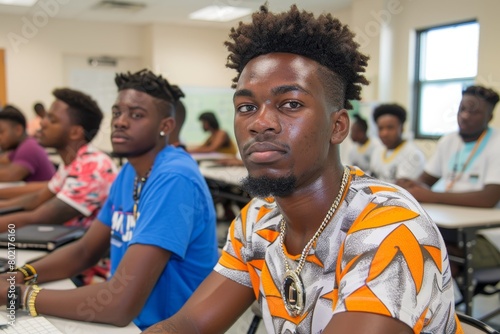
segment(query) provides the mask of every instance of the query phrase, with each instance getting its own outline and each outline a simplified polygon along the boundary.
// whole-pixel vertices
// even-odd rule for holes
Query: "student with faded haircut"
[[[43,181],[49,181],[56,171],[44,148],[39,145],[34,138],[30,137],[26,132],[26,120],[22,112],[12,105],[6,105],[0,112],[0,147],[2,151],[6,153],[7,160],[0,164],[0,182],[7,182],[24,181],[28,182]]]
[[[123,327],[133,321],[139,328],[143,329],[177,312],[204,278],[210,273],[218,257],[215,220],[215,212],[210,193],[196,163],[184,150],[167,145],[169,132],[174,128],[175,104],[179,97],[164,78],[145,70],[139,72],[118,74],[115,80],[119,92],[115,103],[112,108],[111,139],[114,155],[127,158],[128,162],[122,168],[111,188],[108,199],[96,219],[82,238],[23,268],[28,274],[35,270],[37,275],[35,280],[41,283],[70,277],[91,266],[110,249],[111,267],[111,276],[107,281],[69,290],[62,291],[43,289],[37,285],[21,286],[20,296],[29,296],[27,301],[35,307],[30,309],[30,315],[43,314],[78,320],[112,324]],[[3,280],[0,286],[0,304],[5,304],[8,284]],[[16,273],[16,283],[35,283],[20,271]],[[114,297],[103,303],[99,302],[103,291],[109,292]]]
[[[90,143],[97,133],[99,129],[103,115],[96,102],[89,96],[81,92],[66,88],[53,90],[54,100],[41,124],[39,141],[42,146],[55,148],[62,161],[57,171],[47,184],[38,183],[36,191],[17,196],[0,202],[0,207],[21,207],[24,211],[0,216],[0,231],[5,232],[9,224],[15,224],[17,228],[32,224],[62,224],[74,226],[88,227],[94,219],[107,197],[111,184],[116,176],[116,167],[111,158],[104,153],[93,147]],[[26,188],[33,190],[29,183]]]
[[[352,108],[349,100],[360,99],[361,85],[368,83],[363,74],[369,58],[360,53],[352,32],[329,14],[317,16],[293,6],[288,12],[273,14],[264,6],[252,16],[252,22],[231,30],[230,41],[225,43],[230,52],[228,67],[238,70],[234,84],[235,134],[249,176],[243,182],[244,188],[256,197],[241,212],[231,225],[222,255],[215,269],[176,315],[148,329],[145,333],[224,333],[256,299],[259,304],[267,333],[348,333],[357,334],[462,333],[454,308],[453,292],[446,250],[438,229],[414,198],[405,191],[390,184],[368,177],[358,169],[343,165],[339,157],[339,146],[349,133],[349,118],[346,108]]]

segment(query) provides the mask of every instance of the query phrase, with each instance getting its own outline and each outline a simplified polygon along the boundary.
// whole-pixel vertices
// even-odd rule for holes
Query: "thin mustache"
[[[290,148],[290,146],[286,143],[285,143],[278,141],[267,140],[263,139],[256,138],[252,139],[250,141],[243,145],[243,152],[246,152],[253,144],[258,143],[263,143],[267,142],[270,143],[275,146],[284,150],[284,151],[288,151]]]

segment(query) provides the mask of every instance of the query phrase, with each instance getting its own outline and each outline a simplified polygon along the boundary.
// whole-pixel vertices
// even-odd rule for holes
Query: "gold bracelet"
[[[38,275],[35,270],[34,267],[28,264],[26,264],[22,267],[18,267],[14,270],[21,272],[23,274],[24,278],[24,283],[27,285],[31,285],[36,283]]]
[[[23,275],[25,279],[30,276],[29,274],[24,268],[20,267],[16,267],[16,269],[14,270],[21,272]]]
[[[32,265],[28,264],[26,264],[22,267],[25,267],[30,270],[32,275],[37,275],[37,273],[35,269]]]
[[[29,314],[34,317],[38,315],[35,305],[36,298],[38,294],[42,289],[36,285],[32,285],[32,291],[30,291],[30,294],[28,300],[28,306]]]

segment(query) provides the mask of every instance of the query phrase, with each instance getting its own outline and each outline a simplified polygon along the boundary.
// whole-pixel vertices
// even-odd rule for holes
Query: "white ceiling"
[[[192,26],[231,27],[241,20],[247,21],[248,17],[224,23],[216,22],[217,23],[188,20],[188,14],[209,5],[230,5],[240,7],[249,7],[255,12],[266,0],[121,0],[117,2],[129,2],[146,4],[146,7],[135,12],[121,9],[97,9],[93,8],[103,0],[39,0],[34,6],[26,8],[18,6],[0,5],[0,14],[26,15],[28,18],[46,11],[52,17],[63,19],[114,22],[136,24],[163,23]],[[301,9],[305,9],[316,14],[343,9],[351,4],[351,0],[267,0],[271,11],[286,11],[294,2]],[[43,9],[43,4],[51,4],[47,9]]]

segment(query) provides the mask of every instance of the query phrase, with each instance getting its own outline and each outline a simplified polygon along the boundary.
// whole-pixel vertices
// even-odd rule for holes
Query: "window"
[[[415,116],[414,129],[417,138],[435,138],[458,129],[456,118],[462,90],[466,87],[473,84],[477,74],[479,31],[479,23],[473,21],[431,28],[417,31],[415,99]]]

